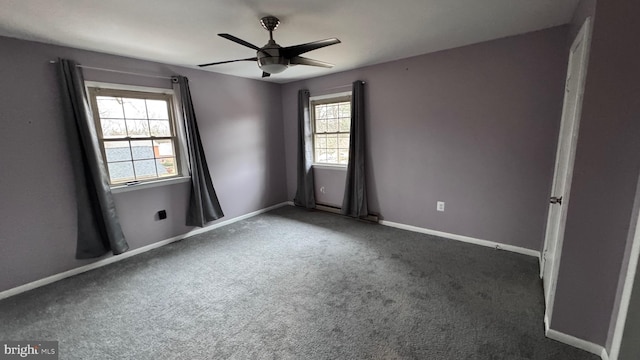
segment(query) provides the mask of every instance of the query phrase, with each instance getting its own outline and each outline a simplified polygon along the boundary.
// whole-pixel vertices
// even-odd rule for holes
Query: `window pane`
[[[334,119],[339,117],[338,106],[338,104],[328,104],[327,107],[327,115],[326,115],[328,119],[334,118]]]
[[[338,132],[338,120],[336,119],[330,119],[326,121],[327,123],[327,132]]]
[[[349,118],[340,118],[339,121],[339,131],[342,132],[348,132],[350,131],[350,127],[351,119]]]
[[[316,106],[315,107],[315,111],[316,119],[322,119],[326,118],[326,105],[318,105]]]
[[[316,129],[315,129],[317,133],[323,133],[327,131],[327,127],[326,120],[317,120],[316,123]]]
[[[318,148],[326,148],[327,144],[326,139],[327,135],[316,135],[315,140],[315,147]]]
[[[107,162],[111,162],[131,160],[131,153],[128,141],[105,141],[104,145]]]
[[[339,148],[342,149],[348,149],[349,147],[349,134],[339,134],[338,145]]]
[[[154,120],[150,120],[149,123],[151,136],[163,136],[161,137],[171,136],[171,131],[170,124],[168,120],[164,121]]]
[[[344,102],[339,104],[339,117],[351,117],[351,112],[350,103],[348,102]]]
[[[327,153],[327,149],[325,148],[321,148],[316,151],[316,155],[315,162],[318,163],[325,163],[329,162],[328,160]]]
[[[175,156],[173,145],[173,140],[153,140],[153,151],[156,158],[163,157],[171,157]]]
[[[145,140],[143,141],[131,141],[131,150],[134,160],[145,159],[154,159],[154,152],[151,140]],[[137,169],[135,174],[138,174]]]
[[[315,147],[314,156],[314,162],[318,163],[325,162],[326,162],[326,135],[315,135],[314,142],[314,149]]]
[[[128,132],[128,136],[133,137],[150,137],[149,124],[147,120],[126,120],[126,124]]]
[[[164,158],[162,159],[157,159],[156,164],[159,177],[164,177],[177,175],[175,158]]]
[[[156,171],[155,160],[138,160],[133,162],[135,167],[136,179],[143,180],[157,177]]]
[[[349,157],[349,153],[348,149],[342,149],[342,147],[339,151],[339,164],[348,164]]]
[[[117,118],[121,119],[124,118],[123,110],[122,105],[122,99],[113,97],[98,96],[96,97],[98,108],[100,118]]]
[[[147,111],[149,119],[163,119],[167,120],[169,119],[168,115],[168,111],[167,102],[163,100],[146,100],[147,104]]]
[[[108,168],[110,179],[112,183],[118,183],[135,180],[134,175],[133,166],[131,162],[117,162],[113,163],[108,163]]]
[[[101,119],[100,122],[102,130],[103,138],[111,138],[126,137],[127,135],[125,123],[123,119],[119,120],[113,119]]]
[[[126,119],[146,119],[147,115],[145,101],[144,99],[123,98],[123,105]]]
[[[338,146],[338,136],[337,134],[335,135],[327,135],[327,148],[332,149],[330,148],[336,149]]]
[[[327,149],[326,156],[326,162],[335,164],[338,163],[338,150],[334,148],[335,149]]]

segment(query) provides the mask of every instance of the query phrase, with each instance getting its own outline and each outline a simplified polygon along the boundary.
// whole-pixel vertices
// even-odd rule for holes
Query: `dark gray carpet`
[[[543,334],[543,301],[536,259],[525,256],[353,220],[331,214],[286,207],[265,214],[7,299],[0,301],[0,340],[60,340],[60,359],[480,359],[599,359],[591,354],[545,338]]]

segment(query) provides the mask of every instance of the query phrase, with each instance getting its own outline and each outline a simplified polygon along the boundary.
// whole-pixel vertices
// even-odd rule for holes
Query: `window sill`
[[[146,182],[141,183],[132,185],[120,185],[111,187],[111,192],[114,194],[122,193],[136,190],[145,189],[175,184],[189,182],[191,178],[189,176],[185,177],[180,177],[161,180]]]
[[[312,167],[315,168],[324,169],[339,170],[346,171],[347,169],[347,165],[329,164],[312,164]]]

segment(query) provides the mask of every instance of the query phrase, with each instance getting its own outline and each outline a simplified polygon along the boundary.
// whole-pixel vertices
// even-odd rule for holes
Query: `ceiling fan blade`
[[[262,74],[262,78],[269,77],[270,77],[271,74],[266,72],[263,72]]]
[[[342,42],[336,38],[331,38],[329,39],[321,40],[309,43],[296,45],[282,48],[281,52],[284,56],[288,58],[292,58],[301,54],[324,47],[340,43]]]
[[[260,48],[248,42],[226,33],[221,33],[217,35],[219,36],[229,40],[247,47],[251,48],[255,50],[260,50]]]
[[[331,68],[334,66],[333,64],[317,60],[307,58],[298,56],[296,56],[290,59],[290,65],[304,65],[322,67],[327,68]]]
[[[224,61],[197,65],[200,67],[204,67],[214,65],[224,64],[227,63],[243,61],[257,61],[257,58],[255,57],[251,58],[241,59],[236,60]]]

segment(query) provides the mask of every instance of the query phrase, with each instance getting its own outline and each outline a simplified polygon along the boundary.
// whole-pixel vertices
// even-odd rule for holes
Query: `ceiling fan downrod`
[[[280,24],[280,20],[277,17],[273,16],[266,16],[262,18],[261,18],[260,22],[263,28],[269,31],[270,40],[273,41],[273,34],[272,36],[273,31],[277,29],[278,25]]]

